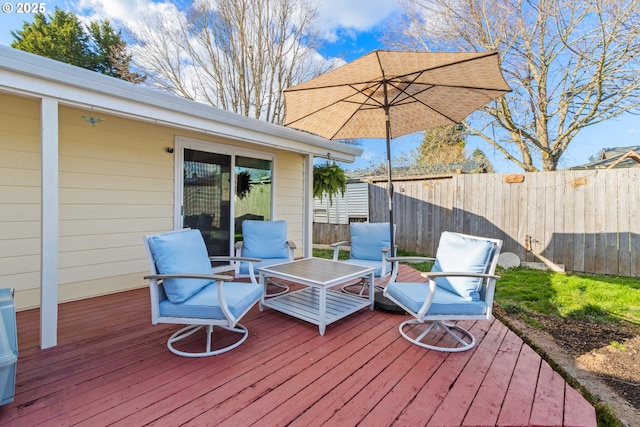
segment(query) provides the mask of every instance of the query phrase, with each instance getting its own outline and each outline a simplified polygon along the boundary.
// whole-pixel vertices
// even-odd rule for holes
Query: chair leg
[[[475,346],[475,337],[467,330],[457,325],[446,323],[442,321],[434,321],[427,324],[416,319],[412,319],[404,322],[400,325],[399,330],[402,336],[413,344],[429,349],[444,352],[460,352],[469,350]],[[432,330],[438,330],[443,329],[446,333],[455,339],[460,346],[450,347],[439,346],[428,344],[423,341]],[[421,324],[426,325],[426,329],[415,338],[408,335],[404,330],[405,326]]]
[[[368,282],[365,278],[355,283],[349,284],[342,286],[342,292],[349,294],[363,297],[367,297],[364,292],[368,289]],[[374,284],[374,292],[381,292],[384,288],[381,286]],[[355,286],[356,289],[352,290]]]
[[[280,283],[275,282],[269,279],[267,279],[267,291],[269,286],[271,286],[281,289],[275,292],[270,292],[272,293],[266,292],[265,297],[273,297],[277,296],[282,295],[288,292],[289,288],[287,285]]]
[[[219,349],[211,350],[213,325],[190,325],[174,333],[167,342],[168,349],[174,354],[185,357],[203,357],[217,355],[231,350],[237,347],[245,341],[248,336],[248,332],[247,328],[240,324],[236,324],[236,327],[222,326],[221,324],[219,327],[242,335],[237,341],[226,347]],[[206,350],[203,352],[187,352],[176,349],[172,344],[190,336],[203,328],[206,328]]]

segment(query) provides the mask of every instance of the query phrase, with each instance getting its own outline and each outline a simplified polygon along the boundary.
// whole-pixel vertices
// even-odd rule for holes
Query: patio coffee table
[[[365,267],[319,258],[306,258],[298,260],[259,268],[260,282],[264,288],[267,278],[277,278],[305,285],[305,288],[275,297],[269,298],[264,297],[264,291],[260,303],[260,310],[265,306],[319,326],[320,335],[324,335],[327,325],[368,306],[373,310],[374,306],[374,268]],[[363,278],[369,282],[369,295],[368,299],[328,289],[329,288],[359,278]]]

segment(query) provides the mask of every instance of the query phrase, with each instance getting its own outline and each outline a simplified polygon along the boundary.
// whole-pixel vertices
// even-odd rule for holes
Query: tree
[[[150,79],[154,85],[187,98],[203,101],[219,108],[275,123],[282,123],[284,107],[283,89],[315,76],[329,68],[319,60],[316,51],[321,39],[312,31],[311,24],[316,12],[306,0],[216,0],[207,2],[194,2],[184,13],[174,9],[174,17],[148,15],[141,18],[141,25],[130,29],[131,35],[138,45],[140,54],[136,56],[136,61],[149,72]]]
[[[12,31],[13,40],[11,47],[108,75],[137,83],[145,80],[143,75],[130,71],[131,55],[127,53],[126,44],[119,33],[114,30],[108,21],[92,22],[85,28],[80,22],[75,14],[56,8],[54,14],[46,16],[41,13],[36,14],[32,23],[24,23],[22,30],[16,32]]]
[[[582,129],[629,112],[637,113],[640,106],[640,73],[638,69],[640,58],[640,0],[588,0],[577,2],[570,0],[462,0],[454,2],[446,0],[405,0],[403,20],[389,36],[390,44],[401,47],[423,50],[444,49],[472,51],[499,51],[503,69],[513,92],[483,109],[491,119],[468,128],[471,134],[479,136],[510,160],[526,171],[556,170],[563,154],[573,139]]]
[[[464,128],[456,126],[446,126],[427,130],[424,134],[423,140],[421,144],[417,149],[417,161],[419,166],[434,165],[443,165],[464,162],[469,160],[464,151],[466,143],[464,136]]]

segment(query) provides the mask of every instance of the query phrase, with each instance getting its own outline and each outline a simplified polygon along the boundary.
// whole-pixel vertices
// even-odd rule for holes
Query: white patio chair
[[[377,223],[363,222],[365,223],[351,223],[350,228],[351,240],[333,243],[331,246],[334,250],[333,257],[334,262],[338,260],[341,246],[350,245],[350,258],[343,262],[362,266],[375,268],[374,276],[374,280],[385,280],[391,273],[392,263],[384,259],[395,255],[395,250],[391,253],[389,222]],[[343,292],[354,294],[362,296],[367,288],[367,283],[361,282],[346,285],[342,287]],[[375,284],[375,290],[382,290],[381,286]]]
[[[446,352],[458,352],[472,349],[475,344],[475,337],[467,330],[448,321],[471,320],[491,320],[496,280],[500,277],[494,274],[502,244],[502,240],[485,238],[450,232],[444,232],[441,236],[435,259],[423,257],[397,257],[389,258],[394,264],[393,275],[382,294],[415,318],[403,322],[399,328],[401,335],[412,343],[425,348]],[[404,261],[412,262],[435,261],[431,272],[421,274],[428,280],[424,282],[397,282],[397,264]],[[429,332],[443,330],[453,338],[454,346],[438,345],[429,340]],[[424,330],[414,325],[425,325]]]
[[[250,278],[252,283],[257,283],[258,268],[281,263],[294,261],[295,242],[287,240],[287,221],[277,221],[243,220],[242,225],[242,232],[243,240],[235,243],[235,252],[237,257],[246,258],[259,258],[259,262],[235,262],[235,276],[239,278]],[[287,285],[269,280],[266,288],[273,287],[279,289],[275,292],[267,292],[264,297],[271,297],[285,294],[289,289]]]
[[[188,357],[200,357],[220,354],[235,348],[244,342],[248,335],[247,328],[237,322],[261,299],[262,289],[257,283],[231,282],[232,277],[214,274],[203,237],[199,230],[186,229],[167,233],[145,236],[144,241],[151,274],[144,277],[149,281],[150,290],[152,323],[184,324],[189,325],[175,333],[167,341],[167,348],[176,355]],[[201,352],[194,352],[177,349],[173,344],[194,334],[204,327],[206,328],[206,349]],[[215,326],[240,334],[239,340],[221,348],[212,348],[212,333]]]

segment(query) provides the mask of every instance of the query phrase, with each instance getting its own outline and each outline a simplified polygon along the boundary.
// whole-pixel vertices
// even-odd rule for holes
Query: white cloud
[[[319,14],[318,25],[325,30],[332,31],[338,28],[350,29],[358,31],[366,31],[374,27],[381,22],[400,9],[399,4],[397,0],[352,0],[348,1],[340,0],[324,0],[319,3]]]

